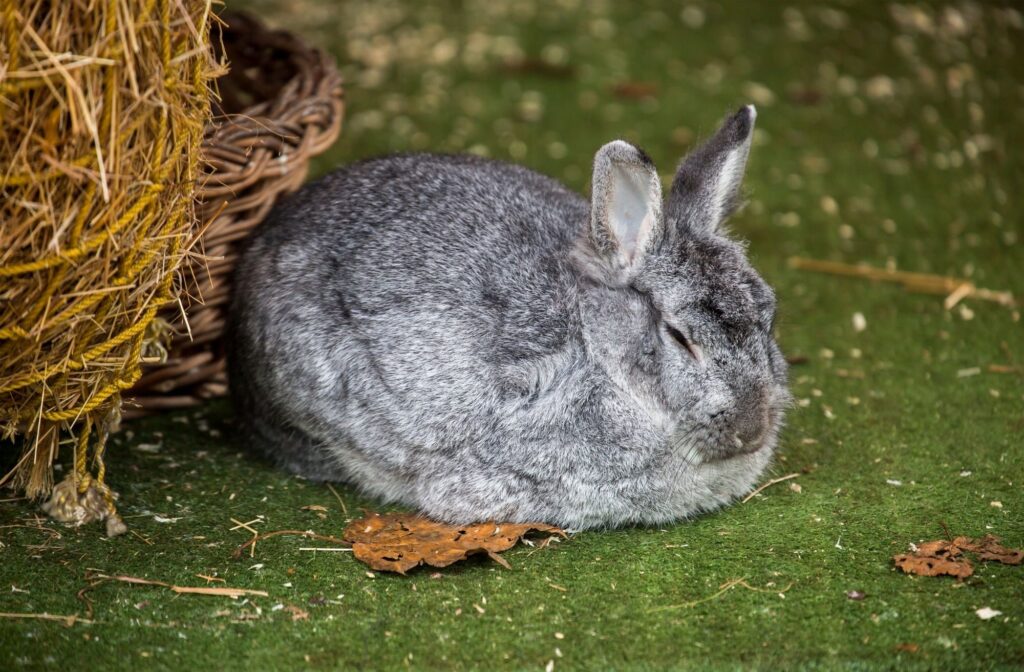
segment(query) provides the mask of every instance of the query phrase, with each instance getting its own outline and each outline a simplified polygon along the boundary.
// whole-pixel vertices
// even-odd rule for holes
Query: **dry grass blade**
[[[753,592],[768,593],[773,593],[783,595],[791,589],[794,583],[790,582],[786,587],[781,589],[769,588],[758,588],[749,584],[743,577],[727,581],[721,585],[717,591],[709,596],[685,603],[655,607],[649,611],[654,612],[672,610],[686,608],[691,608],[716,599],[736,587],[740,587]]]
[[[256,535],[244,543],[235,550],[232,555],[232,559],[239,559],[246,549],[254,546],[258,541],[262,541],[272,537],[285,535],[294,536],[300,536],[311,539],[341,544],[348,546],[348,542],[342,539],[328,535],[320,535],[308,530],[304,531],[300,530],[277,530]]]

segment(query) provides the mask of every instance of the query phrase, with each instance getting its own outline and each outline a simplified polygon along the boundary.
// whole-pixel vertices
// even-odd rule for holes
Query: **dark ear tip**
[[[751,103],[740,108],[729,120],[727,125],[732,129],[735,141],[740,142],[746,140],[750,135],[753,129],[757,114],[756,108]]]

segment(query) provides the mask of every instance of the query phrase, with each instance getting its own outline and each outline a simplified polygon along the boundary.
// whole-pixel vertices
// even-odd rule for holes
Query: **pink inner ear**
[[[616,162],[611,169],[612,192],[609,200],[608,223],[628,264],[632,263],[647,241],[656,222],[660,196],[651,194],[650,179],[646,171],[635,166]]]

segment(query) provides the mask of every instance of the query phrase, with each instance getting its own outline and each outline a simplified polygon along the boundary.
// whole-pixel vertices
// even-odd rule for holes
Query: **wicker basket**
[[[207,130],[201,149],[208,168],[198,185],[204,228],[200,241],[202,254],[192,255],[181,294],[182,304],[164,311],[162,317],[174,327],[165,353],[149,353],[160,362],[146,364],[144,375],[125,396],[124,417],[133,417],[164,409],[183,408],[226,393],[227,385],[225,358],[221,337],[225,326],[230,290],[230,276],[242,242],[281,196],[298,188],[305,179],[310,158],[326,150],[339,135],[344,110],[341,79],[330,57],[286,32],[270,30],[246,14],[224,14],[221,41],[213,37],[214,45],[222,44],[231,72],[218,80],[222,106]]]

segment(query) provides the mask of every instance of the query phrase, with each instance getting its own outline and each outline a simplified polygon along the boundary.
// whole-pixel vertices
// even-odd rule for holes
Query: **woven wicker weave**
[[[186,407],[225,394],[227,381],[221,337],[225,326],[231,274],[241,243],[281,196],[298,188],[305,179],[310,158],[326,150],[339,135],[343,114],[341,78],[330,58],[287,32],[269,30],[251,17],[239,14],[225,14],[221,41],[213,39],[215,45],[222,43],[232,71],[220,80],[221,108],[207,129],[202,148],[208,171],[200,180],[201,218],[205,227],[201,237],[202,257],[193,256],[181,297],[188,324],[181,317],[181,307],[173,307],[161,316],[173,326],[173,339],[168,343],[166,361],[146,366],[144,375],[126,395],[125,418],[165,409]]]

